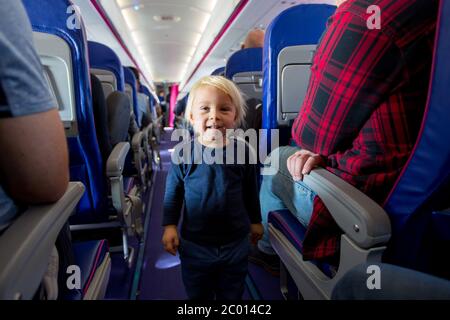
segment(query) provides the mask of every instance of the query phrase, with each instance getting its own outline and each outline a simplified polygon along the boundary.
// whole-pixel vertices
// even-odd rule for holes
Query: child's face
[[[224,142],[225,140],[226,129],[234,129],[237,115],[236,107],[232,102],[231,98],[224,92],[212,86],[202,86],[196,91],[190,116],[190,120],[194,128],[194,131],[200,135],[200,140],[205,144],[209,144],[213,145],[218,140],[218,134],[222,137],[221,141]]]

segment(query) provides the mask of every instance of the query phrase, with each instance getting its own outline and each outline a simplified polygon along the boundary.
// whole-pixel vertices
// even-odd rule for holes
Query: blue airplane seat
[[[80,291],[74,290],[71,291],[71,295],[67,295],[63,297],[63,300],[93,300],[94,298],[99,296],[104,297],[107,289],[107,281],[102,280],[107,276],[108,278],[111,270],[111,263],[109,257],[109,247],[106,240],[92,240],[94,241],[74,242],[73,247],[75,262],[82,272],[81,273],[81,286]]]
[[[287,145],[290,137],[290,127],[301,105],[308,83],[312,55],[319,40],[325,29],[327,20],[335,12],[336,6],[321,4],[301,4],[285,10],[274,19],[266,30],[263,52],[263,96],[262,129],[280,129],[280,145]],[[283,96],[281,92],[276,89],[279,82],[281,85],[293,87],[287,96]],[[267,143],[270,149],[271,137],[263,135],[262,143]]]
[[[139,91],[138,92],[143,94],[148,97],[149,101],[149,105],[150,105],[151,93],[147,86],[141,84],[139,88]]]
[[[289,210],[280,210],[278,211],[274,211],[269,214],[269,221],[276,229],[280,230],[290,243],[294,246],[297,251],[302,252],[302,243],[306,233],[306,229],[298,220]],[[333,271],[334,266],[324,261],[313,261],[314,264],[329,277],[333,277]]]
[[[154,147],[153,140],[154,130],[152,111],[152,96],[150,90],[146,86],[141,84],[139,87],[139,94],[144,96],[145,105],[145,109],[141,109],[141,118],[142,130],[145,136],[145,143],[147,167],[148,169],[146,173],[147,177],[147,180],[150,185],[152,184],[153,173],[154,153]]]
[[[150,112],[150,116],[152,117],[153,120],[153,111],[155,108],[155,99],[150,91],[147,86],[141,84],[139,92],[143,93],[147,96],[149,100],[148,100]]]
[[[67,21],[68,16],[66,12],[68,7],[73,4],[69,1],[62,1],[58,2],[46,1],[38,2],[28,0],[23,2],[29,16],[34,32],[39,32],[38,37],[52,37],[56,36],[61,44],[57,46],[67,47],[70,54],[73,74],[67,76],[73,77],[73,94],[75,117],[69,121],[64,121],[67,131],[76,127],[75,134],[69,134],[67,139],[69,148],[71,181],[80,181],[85,185],[86,190],[77,208],[76,214],[72,217],[79,221],[92,220],[104,220],[107,215],[107,202],[104,196],[107,186],[103,179],[102,160],[96,137],[91,97],[89,93],[91,90],[89,74],[87,67],[88,63],[86,38],[84,27],[69,29]],[[51,45],[47,45],[47,49],[51,51]],[[40,40],[37,44],[39,53]],[[44,43],[50,40],[44,39]]]
[[[160,153],[158,143],[160,134],[160,130],[158,126],[157,120],[158,118],[156,109],[157,101],[154,96],[146,86],[140,86],[144,92],[148,96],[149,108],[150,114],[148,115],[151,120],[151,130],[148,130],[148,145],[152,155],[147,158],[152,160],[149,163],[149,169],[150,167],[149,175],[152,175],[153,168],[153,164],[162,166],[160,159]]]
[[[105,100],[104,92],[100,81],[95,75],[91,74],[91,79],[92,93],[94,116],[98,142],[99,144],[102,156],[104,172],[106,172],[107,160],[113,149],[118,143],[127,141],[128,135],[129,118],[130,108],[129,101],[125,94],[121,92],[113,92]]]
[[[218,67],[220,68],[216,68],[211,74],[212,75],[224,76],[225,74],[225,67]]]
[[[106,99],[112,93],[116,91],[123,92],[129,95],[134,117],[137,115],[135,108],[137,108],[136,81],[131,69],[127,71],[122,65],[119,58],[114,51],[105,45],[97,42],[89,41],[88,43],[90,66],[90,70],[101,82]],[[124,174],[124,180],[125,190],[127,194],[132,193],[140,193],[134,189],[138,188],[136,182],[138,181],[134,176],[142,177],[140,166],[140,160],[143,156],[138,146],[142,141],[143,134],[139,133],[139,126],[136,118],[136,124],[130,127],[130,131],[133,131],[133,136],[129,139],[133,152],[128,153]],[[134,91],[131,87],[131,85],[126,83],[126,79],[130,82],[134,84]],[[145,184],[140,177],[141,185],[145,188]],[[135,143],[132,142],[135,137]],[[133,165],[133,159],[135,163]]]
[[[302,227],[300,223],[285,218],[283,212],[273,212],[269,214],[269,231],[272,244],[291,275],[304,298],[313,299],[329,299],[337,283],[342,279],[357,265],[365,263],[369,264],[386,263],[426,273],[446,279],[450,279],[450,263],[445,253],[450,245],[450,201],[448,197],[450,190],[450,146],[444,137],[450,136],[448,121],[450,117],[450,103],[447,97],[450,84],[450,63],[447,58],[450,47],[450,3],[441,0],[437,27],[435,48],[428,100],[417,141],[408,161],[383,206],[380,206],[356,188],[324,169],[316,169],[304,177],[304,181],[318,194],[343,232],[340,248],[339,268],[332,278],[328,276],[312,262],[303,260],[299,244],[302,238],[298,229]],[[293,234],[292,230],[297,230],[297,235]]]
[[[246,100],[255,99],[262,102],[262,48],[248,48],[237,51],[230,56],[225,67],[225,77],[233,81],[243,93]],[[251,108],[249,113],[255,113],[255,109]]]
[[[131,161],[127,161],[127,167],[125,171],[127,175],[132,174],[137,174],[144,194],[144,192],[148,184],[147,173],[149,164],[148,157],[148,149],[147,144],[148,132],[144,127],[141,131],[142,125],[142,121],[143,115],[138,105],[137,81],[133,71],[128,67],[123,67],[123,69],[125,80],[125,92],[130,99],[133,113],[135,118],[138,132],[133,135],[132,140],[132,145],[134,165],[133,167]]]
[[[229,79],[233,79],[233,76],[238,73],[247,72],[261,72],[263,59],[262,58],[263,53],[262,48],[248,48],[246,49],[242,49],[237,51],[230,56],[226,64],[225,69],[225,77]]]
[[[146,116],[150,118],[152,117],[151,111],[152,109],[152,96],[150,91],[146,86],[141,84],[138,92],[144,94],[147,98],[148,108],[145,115]],[[141,121],[142,123],[143,128],[146,124],[146,123],[143,122],[145,121]],[[144,117],[144,115],[141,116]]]
[[[106,100],[104,96],[103,89],[100,81],[95,75],[91,74],[91,78],[92,96],[94,117],[96,133],[99,146],[102,157],[102,159],[106,160],[113,148],[111,142],[109,133],[108,118],[108,111],[106,105]],[[105,161],[103,161],[103,171],[107,170]]]
[[[138,126],[140,129],[141,125],[142,115],[138,107],[137,88],[135,75],[131,69],[127,67],[123,67],[124,76],[125,82],[125,91],[129,96],[132,103],[132,108],[135,115]]]
[[[141,85],[139,89],[139,92],[142,93],[143,93],[150,97],[151,95],[151,93],[147,86],[143,85]]]
[[[86,190],[77,207],[76,212],[72,217],[76,216],[80,221],[93,216],[95,220],[104,218],[108,214],[107,210],[106,183],[103,178],[102,165],[102,160],[96,136],[91,95],[91,87],[88,67],[87,44],[85,30],[80,16],[76,13],[76,21],[80,22],[79,27],[71,25],[68,21],[67,9],[74,4],[70,1],[66,0],[57,1],[45,0],[37,2],[32,0],[24,0],[23,3],[32,25],[37,51],[41,58],[46,72],[52,68],[57,71],[52,75],[57,79],[62,76],[62,82],[69,87],[68,96],[71,100],[67,101],[61,95],[62,83],[51,83],[53,92],[61,98],[60,113],[66,130],[70,161],[70,175],[72,181],[80,181],[85,185]],[[106,269],[97,279],[96,285],[104,286],[108,283],[109,273]],[[98,256],[98,262],[105,265],[110,264],[109,255]],[[88,291],[101,294],[98,288],[94,288],[94,283],[90,281]],[[102,296],[93,294],[91,298],[102,298]],[[80,251],[80,257],[89,253]],[[66,110],[70,117],[66,119]]]
[[[450,145],[445,137],[450,137],[450,128],[447,121],[450,117],[450,104],[448,98],[448,89],[450,85],[450,63],[447,57],[450,47],[450,2],[441,0],[440,7],[430,88],[427,105],[419,134],[413,151],[399,178],[385,203],[384,208],[390,217],[392,232],[392,238],[385,256],[387,262],[400,265],[409,268],[431,273],[450,279],[450,264],[447,259],[444,265],[442,258],[442,250],[450,245],[450,217],[449,213],[450,203],[448,196],[450,192]],[[446,274],[440,274],[443,269]]]
[[[100,79],[105,90],[105,95],[106,99],[110,92],[116,91],[125,92],[125,81],[123,68],[120,59],[112,49],[105,45],[94,41],[88,41],[89,63],[90,68],[96,76],[100,77]]]
[[[156,120],[157,118],[157,114],[156,107],[159,102],[157,102],[157,100],[152,94],[150,100],[150,101],[152,116],[153,120]]]
[[[107,161],[113,149],[118,143],[128,141],[128,136],[129,120],[131,109],[129,100],[125,93],[118,91],[111,92],[105,100],[105,89],[100,80],[97,76],[91,73],[91,81],[93,105],[95,124],[97,139],[100,149],[102,157],[103,172],[106,173],[107,167]],[[131,175],[124,178],[124,191],[128,194],[134,185],[134,179]],[[131,167],[131,158],[129,161]],[[105,174],[104,178],[107,178]]]

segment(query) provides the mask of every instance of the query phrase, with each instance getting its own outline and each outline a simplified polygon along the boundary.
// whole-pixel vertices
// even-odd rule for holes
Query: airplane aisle
[[[144,259],[141,272],[140,284],[137,299],[142,300],[178,300],[187,298],[182,282],[178,255],[175,257],[164,251],[161,241],[163,230],[161,225],[163,210],[163,201],[165,189],[165,182],[168,170],[170,167],[170,154],[168,150],[172,148],[177,142],[170,142],[170,137],[171,131],[166,131],[161,140],[160,150],[161,160],[163,164],[162,170],[158,171],[155,181],[155,188],[150,211],[150,224],[148,230],[144,255]]]

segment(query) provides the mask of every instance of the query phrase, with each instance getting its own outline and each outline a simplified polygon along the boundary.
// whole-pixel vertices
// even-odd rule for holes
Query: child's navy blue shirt
[[[246,144],[232,138],[226,147],[217,149],[205,147],[194,139],[184,146],[184,152],[176,148],[171,159],[182,163],[172,165],[166,181],[166,190],[164,202],[164,215],[162,225],[177,225],[180,219],[180,215],[183,207],[183,220],[181,230],[181,236],[187,240],[201,244],[222,245],[235,241],[248,235],[250,223],[260,223],[261,219],[257,178],[258,167],[255,156],[251,156],[250,149]]]

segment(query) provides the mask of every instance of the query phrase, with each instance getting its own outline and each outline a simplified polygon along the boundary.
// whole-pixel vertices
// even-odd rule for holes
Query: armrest
[[[341,229],[345,232],[347,236],[362,248],[368,248],[380,244],[386,243],[389,239],[391,235],[391,227],[389,218],[381,206],[359,190],[330,172],[321,168],[313,170],[309,175],[304,175],[303,181],[320,197]]]
[[[134,152],[136,152],[140,150],[142,145],[142,141],[144,140],[144,134],[142,131],[138,131],[140,132],[135,133],[132,138],[132,148]]]
[[[63,196],[58,202],[48,205],[34,206],[30,207],[16,219],[13,223],[0,237],[0,299],[31,299],[34,295],[38,287],[47,268],[48,260],[58,235],[61,229],[75,208],[84,192],[84,187],[82,183],[78,182],[70,182],[67,190]]]
[[[147,141],[149,141],[152,133],[153,124],[151,123],[150,123],[142,130],[144,134]]]
[[[117,177],[122,175],[127,154],[130,148],[130,144],[127,142],[121,142],[116,145],[108,158],[106,165],[106,173],[108,177]]]
[[[132,142],[133,155],[134,159],[134,164],[138,174],[140,181],[140,183],[144,190],[146,185],[146,178],[145,180],[146,171],[145,160],[147,148],[146,145],[146,135],[141,131],[133,135]]]
[[[148,131],[146,132],[151,132],[153,128],[153,123],[150,122],[145,129],[146,130]]]

